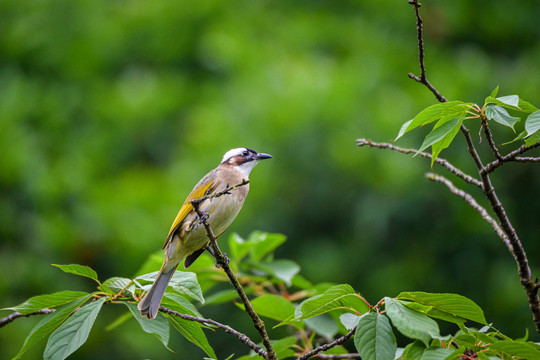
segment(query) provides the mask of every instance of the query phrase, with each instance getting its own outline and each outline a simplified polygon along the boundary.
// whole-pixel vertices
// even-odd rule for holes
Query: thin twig
[[[523,162],[540,162],[540,157],[520,157],[518,156],[530,150],[540,146],[540,141],[529,146],[522,145],[522,146],[515,150],[502,157],[501,160],[497,159],[487,164],[481,171],[487,173],[489,173],[493,171],[497,168],[502,165],[506,162],[514,161]]]
[[[401,153],[408,154],[417,154],[422,157],[432,159],[432,155],[424,152],[420,152],[415,149],[408,149],[399,147],[392,144],[386,143],[377,143],[370,140],[364,139],[357,139],[357,143],[360,147],[364,146],[368,146],[383,149],[387,149],[397,151]],[[466,182],[474,185],[482,189],[482,182],[467,174],[466,174],[446,160],[441,158],[437,158],[434,162],[442,166]]]
[[[198,215],[200,219],[204,219],[203,223],[205,227],[212,248],[218,264],[222,267],[239,296],[245,307],[246,311],[250,316],[255,327],[259,333],[262,339],[262,341],[267,351],[266,359],[273,360],[277,360],[277,357],[272,346],[263,321],[260,318],[253,308],[246,294],[233,271],[228,264],[228,260],[220,249],[217,243],[216,238],[210,226],[199,208],[200,203],[203,202],[202,198],[190,200],[195,211]],[[249,181],[245,180],[240,183],[230,187],[219,193],[215,193],[215,197],[227,194],[234,189],[240,186],[246,185]]]
[[[489,128],[487,120],[485,116],[481,116],[481,125],[488,142],[489,146],[496,158],[500,161],[502,161],[502,157],[493,139],[493,137],[490,129]]]
[[[192,321],[207,325],[211,325],[215,326],[220,329],[224,330],[225,332],[234,336],[247,345],[252,349],[258,354],[266,358],[267,354],[266,351],[256,344],[246,335],[234,329],[227,325],[218,322],[211,319],[200,318],[186,314],[181,313],[165,307],[160,305],[159,310],[162,312],[179,317],[185,320]]]
[[[43,309],[31,313],[25,314],[23,314],[19,312],[15,312],[1,319],[0,320],[0,328],[10,323],[16,319],[22,317],[27,317],[35,315],[49,314],[55,311],[55,309]]]
[[[440,102],[447,102],[447,99],[438,91],[435,88],[427,79],[425,66],[424,61],[425,54],[424,50],[423,31],[423,22],[421,17],[419,13],[419,9],[422,5],[416,0],[409,0],[409,4],[413,5],[415,11],[416,17],[417,34],[419,54],[419,64],[421,73],[419,77],[410,72],[408,75],[409,77],[414,80],[425,85],[435,96]]]
[[[338,345],[340,345],[344,343],[348,340],[354,335],[356,328],[353,329],[346,334],[342,336],[327,344],[324,344],[308,352],[303,354],[296,359],[297,360],[305,360],[316,355],[321,352],[324,351],[328,350]]]
[[[471,195],[464,191],[456,187],[451,181],[440,175],[432,173],[427,173],[425,176],[430,180],[441,183],[447,186],[450,192],[462,198],[481,215],[483,219],[491,225],[498,235],[503,241],[509,250],[512,251],[512,247],[506,235],[499,225],[489,214],[486,209],[479,204]]]

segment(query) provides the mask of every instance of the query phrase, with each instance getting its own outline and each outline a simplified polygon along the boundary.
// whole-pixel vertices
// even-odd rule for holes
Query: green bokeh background
[[[431,169],[425,160],[385,151],[356,147],[355,138],[391,141],[402,124],[436,99],[424,88],[406,77],[408,72],[418,72],[414,13],[406,1],[184,1],[2,0],[0,8],[0,307],[13,306],[34,295],[66,289],[92,291],[92,282],[62,273],[49,264],[80,263],[96,268],[101,278],[133,275],[149,254],[161,247],[175,214],[194,184],[220,161],[225,150],[244,145],[273,155],[275,159],[262,163],[253,171],[250,197],[230,231],[246,236],[254,229],[285,234],[289,238],[276,255],[300,263],[304,276],[315,282],[349,283],[372,302],[405,290],[458,293],[473,299],[485,310],[487,319],[506,334],[519,338],[528,328],[534,341],[538,341],[513,259],[490,227],[465,203],[422,175]],[[423,7],[428,75],[445,97],[480,103],[499,84],[501,95],[518,94],[539,107],[540,51],[539,2],[453,1],[426,1]],[[86,344],[72,357],[77,359],[202,358],[205,354],[176,335],[171,339],[171,354],[153,337],[145,334],[133,320],[108,333],[103,328],[125,310],[106,305]],[[534,275],[540,274],[538,222],[540,170],[537,165],[507,164],[492,179],[527,250]],[[38,317],[19,320],[0,330],[1,358],[14,356]],[[201,308],[202,313],[253,335],[247,317],[235,308]],[[247,350],[226,334],[208,334],[220,358]],[[475,171],[459,135],[454,147],[441,154],[463,169]],[[419,146],[428,129],[421,129],[399,141],[398,146]],[[496,142],[501,143],[515,136],[509,129],[495,131]],[[45,342],[28,352],[27,359],[40,358]],[[476,142],[479,124],[470,124]],[[460,184],[475,195],[479,192]]]

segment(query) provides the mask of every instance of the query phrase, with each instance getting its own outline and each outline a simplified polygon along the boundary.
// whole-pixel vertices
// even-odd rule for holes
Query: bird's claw
[[[209,213],[205,211],[202,211],[201,215],[199,217],[199,224],[202,224],[206,222],[206,219],[207,221],[209,217]]]

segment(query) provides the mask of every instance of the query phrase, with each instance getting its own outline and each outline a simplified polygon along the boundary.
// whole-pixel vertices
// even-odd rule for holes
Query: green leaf
[[[333,339],[334,336],[338,333],[339,329],[338,325],[331,317],[326,314],[324,314],[304,320],[304,322],[308,328],[309,328],[319,335],[329,340]]]
[[[448,133],[439,141],[433,144],[432,145],[432,154],[431,167],[434,163],[441,151],[448,147],[451,143],[459,131],[462,123],[464,119],[460,119]]]
[[[34,327],[26,338],[23,345],[16,356],[12,360],[18,359],[32,346],[59,326],[72,314],[74,310],[80,306],[91,297],[91,294],[81,299],[78,299],[47,315]]]
[[[446,136],[454,132],[456,127],[459,128],[463,119],[461,118],[447,118],[445,117],[438,122],[434,127],[430,133],[426,136],[418,152],[424,151],[423,150],[441,140],[445,141],[449,144],[448,140],[444,140]],[[450,138],[450,143],[455,135],[454,133]]]
[[[295,345],[297,341],[296,337],[290,336],[292,337],[286,337],[282,339],[275,341],[271,341],[272,347],[273,347],[278,359],[283,359],[295,356],[296,352],[290,348]],[[261,357],[256,357],[259,358]]]
[[[447,348],[436,348],[432,347],[425,350],[425,351],[420,359],[421,360],[445,360],[454,354],[455,350]]]
[[[432,307],[439,310],[465,319],[474,321],[484,325],[488,325],[482,310],[478,305],[471,300],[463,296],[455,294],[441,293],[411,292],[402,292],[397,297],[397,299],[409,300]]]
[[[502,107],[495,105],[487,105],[484,110],[487,120],[492,120],[510,128],[515,131],[514,126],[520,119],[519,117],[514,117],[509,115],[507,111]]]
[[[106,297],[103,297],[98,300],[90,303],[82,307],[65,322],[52,333],[48,340],[44,354],[44,360],[62,360],[66,358],[85,343],[97,316],[103,304],[105,303]]]
[[[512,356],[527,359],[540,359],[540,351],[533,343],[529,342],[520,342],[509,340],[503,340],[491,344],[489,348],[492,350],[500,351]]]
[[[419,113],[411,120],[405,123],[401,128],[395,140],[397,140],[407,132],[413,129],[438,120],[444,117],[455,118],[462,118],[466,116],[467,106],[472,104],[465,103],[460,101],[451,101],[449,102],[439,103],[431,106],[423,110]]]
[[[95,281],[99,284],[100,284],[97,274],[94,270],[87,266],[75,264],[64,265],[52,264],[53,266],[57,267],[66,273],[69,273],[89,278]]]
[[[229,289],[225,290],[219,291],[210,295],[206,297],[205,302],[206,305],[217,305],[235,300],[239,297],[237,292],[234,290]]]
[[[407,306],[409,308],[423,313],[433,318],[439,319],[450,322],[460,325],[465,323],[466,319],[451,314],[429,306],[414,302],[407,302],[401,301],[403,305]]]
[[[392,320],[392,324],[404,335],[410,338],[421,340],[427,347],[432,338],[441,339],[438,324],[433,320],[427,316],[421,313],[406,307],[398,301],[388,297],[385,297],[385,307],[387,316]]]
[[[199,323],[182,319],[182,318],[174,316],[167,314],[165,315],[173,325],[186,339],[200,348],[209,356],[213,358],[216,358],[214,351],[210,345]]]
[[[286,236],[282,234],[278,234],[268,233],[257,231],[253,231],[248,238],[248,242],[255,245],[250,249],[250,259],[256,263],[260,261],[267,255],[277,248],[281,244],[286,241]]]
[[[513,107],[519,107],[519,96],[517,95],[508,95],[510,96],[505,96],[496,98],[500,103]]]
[[[294,320],[300,320],[312,317],[338,309],[343,309],[350,310],[356,313],[364,313],[370,310],[366,303],[356,294],[351,286],[346,284],[332,286],[321,295],[318,295],[305,300],[295,309]]]
[[[340,315],[340,320],[343,325],[347,330],[351,330],[355,327],[356,327],[360,318],[361,317],[350,313],[345,313]]]
[[[499,90],[499,86],[497,86],[490,95],[490,97],[495,98],[496,98],[497,95]]]
[[[397,348],[396,340],[389,321],[386,316],[375,313],[369,313],[360,318],[354,337],[354,343],[357,350],[360,354],[363,360],[394,360],[395,355]]]
[[[530,146],[540,141],[540,131],[538,131],[529,137],[525,138],[525,140],[524,141],[526,146]]]
[[[519,111],[526,113],[533,113],[539,110],[538,108],[528,102],[521,99],[519,101],[519,107],[521,110]]]
[[[504,143],[501,145],[507,145],[523,139],[527,136],[526,131],[522,131],[521,133],[516,136],[513,140]]]
[[[179,295],[175,293],[167,292],[164,296],[161,304],[172,309],[173,310],[178,311],[184,314],[188,314],[197,317],[201,318],[203,317],[197,308],[183,296]]]
[[[266,263],[258,263],[253,266],[260,269],[275,277],[284,282],[287,286],[291,286],[291,282],[294,276],[300,272],[300,266],[296,263],[290,260],[281,259]]]
[[[421,341],[417,340],[406,346],[402,355],[403,360],[416,360],[421,358],[423,354],[426,349],[426,347]]]
[[[182,294],[185,294],[202,303],[204,303],[204,299],[201,288],[197,280],[196,274],[192,272],[185,272],[177,270],[172,277],[170,281],[168,286],[172,287],[175,290]],[[155,281],[158,271],[136,277],[137,280]]]
[[[251,242],[244,240],[241,236],[234,232],[229,238],[228,242],[230,251],[231,253],[231,257],[234,261],[239,262],[247,255],[249,251],[255,244]]]
[[[18,305],[14,307],[4,308],[0,310],[11,310],[25,314],[31,313],[35,311],[44,309],[49,308],[54,308],[71,302],[89,295],[90,294],[86,292],[74,291],[63,291],[55,293],[35,296]]]
[[[527,136],[529,136],[535,133],[540,130],[540,111],[536,111],[528,116],[525,122],[525,131],[527,132]]]
[[[103,282],[99,287],[100,290],[112,295],[115,295],[121,291],[124,296],[130,293],[133,297],[136,287],[132,280],[127,278],[117,277],[112,277]]]
[[[288,300],[281,296],[270,294],[265,294],[258,297],[251,302],[253,308],[259,315],[280,321],[283,321],[290,317],[295,311],[295,306]]]
[[[151,320],[145,317],[143,317],[135,304],[125,302],[125,304],[131,312],[133,316],[137,321],[145,332],[155,335],[163,344],[164,346],[168,348],[169,334],[169,324],[166,318],[159,312],[155,318]]]

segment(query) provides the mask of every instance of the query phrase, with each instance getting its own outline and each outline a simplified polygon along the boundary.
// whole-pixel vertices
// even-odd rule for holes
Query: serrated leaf
[[[509,115],[507,111],[503,107],[495,105],[487,105],[484,111],[485,115],[488,120],[492,120],[505,126],[509,127],[515,131],[514,126],[520,119],[519,117],[514,117]]]
[[[421,358],[423,354],[426,349],[426,347],[421,341],[417,340],[407,345],[404,350],[402,356],[403,360],[416,360]]]
[[[143,317],[135,304],[124,302],[124,303],[128,308],[131,312],[133,316],[137,321],[145,332],[155,335],[163,344],[164,346],[168,348],[169,334],[169,324],[166,318],[159,311],[155,318],[151,320],[145,317]]]
[[[394,360],[395,355],[397,348],[396,340],[389,321],[386,316],[375,313],[369,313],[360,318],[354,337],[354,343],[357,350],[360,354],[363,360]]]
[[[12,360],[18,360],[28,349],[63,323],[73,312],[77,308],[90,298],[91,294],[81,299],[78,299],[47,315],[34,327],[26,338],[19,352]]]
[[[510,95],[506,96],[495,98],[503,104],[513,107],[519,107],[519,96],[517,95]]]
[[[534,343],[528,342],[520,342],[509,340],[503,340],[491,344],[489,348],[492,350],[500,351],[512,356],[516,356],[520,358],[529,359],[540,359],[540,350],[534,346]]]
[[[18,312],[22,314],[27,314],[36,311],[48,308],[55,308],[62,305],[66,304],[89,295],[90,294],[86,292],[74,291],[63,291],[55,293],[35,296],[18,305],[14,307],[4,308],[0,310],[12,310]]]
[[[290,260],[283,259],[279,259],[272,262],[264,263],[258,263],[254,265],[257,268],[262,270],[284,282],[287,286],[291,286],[291,282],[294,276],[298,274],[300,270],[300,266],[296,263]]]
[[[418,152],[420,152],[438,142],[444,140],[447,135],[452,133],[455,129],[458,124],[460,125],[462,118],[443,118],[437,123],[429,134],[425,138]],[[449,140],[453,139],[453,137]]]
[[[100,284],[97,274],[94,270],[87,266],[83,265],[74,264],[64,265],[52,264],[53,266],[57,267],[66,273],[69,273],[89,278],[95,281],[99,284]]]
[[[322,294],[310,298],[305,300],[295,309],[294,320],[301,320],[316,316],[333,310],[340,309],[352,310],[353,312],[360,313],[364,313],[370,310],[366,303],[356,294],[351,286],[346,284],[342,284],[331,287]]]
[[[295,356],[296,352],[290,348],[295,345],[297,341],[296,337],[291,336],[275,341],[271,341],[272,347],[273,347],[278,359],[283,359]]]
[[[520,99],[519,102],[519,107],[521,110],[521,112],[528,113],[533,113],[539,110],[537,107],[524,100]]]
[[[451,143],[459,131],[461,127],[462,123],[464,119],[459,119],[450,131],[439,141],[435,142],[432,146],[432,154],[431,167],[434,163],[441,151],[447,148]]]
[[[360,316],[355,315],[351,313],[345,313],[340,315],[340,320],[343,325],[347,330],[351,330],[356,327],[360,318]]]
[[[447,359],[455,353],[455,350],[447,348],[436,348],[432,347],[425,350],[420,360],[445,360]]]
[[[490,97],[495,98],[496,98],[497,95],[499,90],[499,84],[492,92],[490,95]]]
[[[209,356],[213,358],[216,358],[214,351],[210,345],[199,323],[182,319],[182,318],[167,314],[165,315],[173,325],[186,339],[200,348]]]
[[[460,325],[465,323],[466,319],[451,314],[437,309],[432,306],[428,306],[415,302],[407,302],[401,301],[403,305],[407,306],[409,308],[423,313],[427,315],[432,318],[440,319]]]
[[[253,231],[250,235],[247,242],[254,244],[254,246],[250,248],[250,259],[256,263],[260,261],[267,255],[277,248],[281,244],[286,241],[286,236],[282,234],[261,232],[259,231]]]
[[[411,120],[405,123],[401,128],[395,140],[397,140],[406,133],[411,130],[418,127],[438,120],[444,117],[461,118],[466,116],[467,105],[472,105],[459,101],[452,101],[448,102],[440,103],[431,106],[423,110],[419,113]]]
[[[529,136],[535,133],[540,130],[540,111],[536,111],[528,116],[525,122],[525,131],[527,132],[527,136]]]
[[[304,320],[305,325],[319,335],[329,340],[330,340],[338,333],[339,329],[338,325],[331,317],[326,314],[323,314],[318,316],[307,319]]]
[[[172,287],[175,290],[182,294],[185,294],[202,303],[205,301],[202,292],[201,288],[197,280],[196,274],[191,272],[185,272],[177,270],[172,277],[170,281],[168,286]],[[135,279],[139,280],[154,281],[158,273],[158,272],[154,272],[139,276]]]
[[[52,333],[48,340],[44,354],[44,360],[62,360],[66,358],[85,343],[97,316],[102,307],[105,302],[106,298],[104,297],[96,301],[88,304],[82,307]]]
[[[173,293],[167,292],[164,296],[161,303],[164,306],[181,313],[191,315],[197,317],[202,318],[202,316],[196,307],[185,298],[183,296]]]
[[[474,321],[484,325],[487,325],[482,309],[475,303],[471,300],[463,296],[455,294],[441,293],[411,292],[402,292],[397,297],[397,299],[410,300],[429,306],[439,310],[465,319]]]
[[[392,320],[392,324],[404,335],[410,338],[421,340],[428,347],[431,338],[438,339],[442,338],[439,333],[439,328],[437,323],[427,316],[419,312],[406,307],[398,301],[391,298],[385,297],[385,307],[387,316]]]
[[[247,241],[242,238],[239,234],[234,233],[229,237],[228,242],[232,260],[239,262],[247,255],[249,251],[255,244]]]
[[[258,297],[251,301],[251,304],[256,313],[262,316],[270,318],[276,320],[283,321],[288,318],[293,314],[295,310],[295,306],[288,300],[281,296],[270,294],[265,294]]]
[[[99,289],[109,294],[114,295],[122,291],[123,294],[126,295],[126,293],[133,295],[136,287],[132,280],[127,278],[117,277],[112,277],[103,282],[99,287]]]

